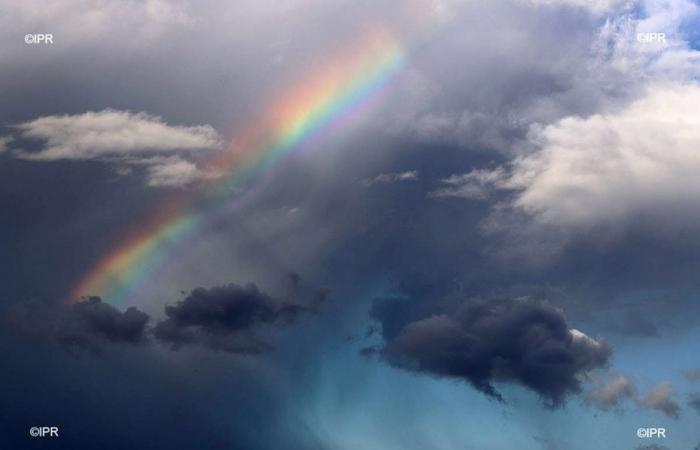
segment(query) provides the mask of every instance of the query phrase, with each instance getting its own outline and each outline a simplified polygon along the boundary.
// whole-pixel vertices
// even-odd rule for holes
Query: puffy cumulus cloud
[[[641,400],[641,405],[650,409],[659,411],[673,418],[678,418],[680,414],[680,406],[673,398],[674,392],[674,388],[671,382],[665,381],[653,386],[645,398]]]
[[[61,344],[73,349],[83,349],[93,351],[99,351],[105,343],[115,343],[138,344],[146,341],[147,327],[149,316],[135,307],[130,307],[123,312],[104,302],[98,297],[91,297],[69,305],[48,305],[37,303],[22,303],[13,308],[8,317],[10,327],[22,335],[38,338]]]
[[[284,326],[294,323],[301,314],[315,312],[326,295],[325,291],[317,291],[305,304],[279,300],[261,291],[253,284],[242,286],[235,284],[210,288],[196,288],[183,300],[172,306],[166,306],[165,311],[167,318],[156,325],[153,331],[155,337],[162,342],[168,344],[174,349],[187,345],[198,345],[213,349],[234,353],[253,354],[260,353],[271,349],[271,345],[256,336],[254,332],[264,326]]]
[[[397,173],[385,173],[377,175],[373,178],[361,180],[361,184],[367,187],[370,187],[376,184],[388,184],[407,181],[418,181],[418,173],[415,169],[410,171],[408,171]]]
[[[540,222],[566,226],[588,226],[632,219],[635,215],[655,211],[671,212],[674,207],[680,207],[679,212],[700,195],[700,184],[694,174],[700,167],[700,158],[694,150],[700,145],[700,116],[696,106],[700,98],[700,85],[689,84],[680,86],[663,85],[651,87],[645,96],[620,112],[593,116],[586,118],[569,117],[549,126],[533,131],[532,138],[541,145],[541,150],[515,161],[509,186],[521,189],[513,204],[532,215]]]
[[[569,117],[547,126],[533,128],[529,137],[540,149],[515,159],[508,169],[481,170],[451,177],[442,183],[449,185],[435,194],[484,199],[491,190],[504,190],[513,194],[509,206],[532,219],[535,225],[565,229],[583,229],[601,226],[623,226],[640,217],[652,216],[657,218],[657,227],[672,226],[679,221],[697,222],[700,217],[693,214],[691,206],[700,198],[700,183],[695,175],[700,168],[700,157],[695,150],[700,146],[700,115],[696,106],[700,100],[700,86],[694,83],[679,85],[652,85],[644,97],[619,111],[587,117]],[[505,204],[501,203],[495,212],[500,222],[507,221],[504,211]]]
[[[637,396],[637,390],[629,378],[623,374],[619,374],[606,382],[600,382],[586,393],[586,398],[587,402],[604,410],[620,407],[624,399],[629,399],[636,400]]]
[[[90,159],[150,153],[167,153],[218,148],[222,144],[218,134],[210,125],[192,126],[171,126],[164,122],[162,118],[143,113],[107,109],[97,112],[91,111],[76,115],[46,116],[23,123],[17,126],[24,138],[45,140],[45,146],[38,152],[21,152],[22,157],[33,160]]]
[[[606,366],[612,352],[605,342],[594,339],[577,330],[569,328],[562,313],[550,305],[529,301],[508,299],[485,302],[466,302],[453,314],[440,314],[410,322],[378,352],[393,365],[409,370],[466,381],[482,392],[497,399],[503,399],[493,384],[501,382],[521,384],[539,394],[546,403],[552,406],[560,405],[567,394],[580,392],[580,377],[593,369]]]

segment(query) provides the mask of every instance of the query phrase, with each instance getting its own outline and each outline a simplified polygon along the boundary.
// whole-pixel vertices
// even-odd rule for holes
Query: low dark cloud
[[[195,288],[185,299],[165,308],[167,319],[161,321],[154,327],[153,334],[160,341],[176,349],[186,345],[199,345],[213,349],[236,353],[254,354],[263,352],[271,349],[271,345],[258,337],[254,332],[264,326],[283,326],[293,324],[301,314],[315,313],[326,295],[326,291],[317,291],[304,303],[276,299],[261,290],[254,284],[241,285],[230,284],[209,289]],[[301,290],[301,279],[294,274],[291,278],[294,292]]]
[[[39,341],[55,343],[72,350],[85,350],[100,353],[106,344],[141,344],[150,343],[152,337],[174,349],[187,345],[195,345],[235,353],[256,354],[271,350],[272,346],[255,334],[264,327],[280,327],[293,324],[303,314],[315,314],[327,295],[327,290],[310,290],[298,275],[294,274],[290,276],[290,288],[284,300],[277,299],[260,290],[255,284],[240,285],[232,284],[210,288],[199,287],[174,305],[165,307],[166,318],[159,321],[152,321],[148,314],[132,306],[122,311],[96,297],[89,297],[73,304],[51,304],[36,302],[26,302],[15,305],[7,316],[8,327],[14,334]]]
[[[580,392],[579,377],[591,369],[606,366],[612,352],[605,342],[597,341],[581,332],[569,328],[562,313],[548,304],[531,301],[506,299],[486,302],[466,302],[453,313],[434,315],[410,322],[380,350],[383,357],[393,365],[409,370],[466,381],[489,396],[502,400],[501,395],[493,385],[499,382],[518,383],[536,392],[549,406],[559,406],[567,394]]]
[[[147,327],[149,316],[135,307],[130,307],[123,312],[104,302],[98,297],[90,297],[76,303],[68,305],[48,305],[41,303],[31,302],[18,305],[10,313],[8,318],[11,328],[22,335],[49,340],[73,348],[99,351],[104,343],[115,343],[138,344],[146,341]]]

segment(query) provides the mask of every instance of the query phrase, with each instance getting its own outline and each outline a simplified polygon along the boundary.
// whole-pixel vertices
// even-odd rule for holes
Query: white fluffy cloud
[[[514,161],[509,187],[521,190],[513,204],[527,212],[539,221],[557,225],[591,225],[628,219],[637,214],[644,214],[654,211],[667,213],[674,208],[693,205],[700,199],[700,180],[697,176],[700,165],[700,87],[696,84],[652,86],[644,97],[618,112],[593,116],[586,118],[570,117],[532,132],[532,138],[542,149]]]
[[[36,161],[75,160],[94,160],[116,165],[115,172],[123,177],[132,174],[135,168],[143,168],[147,185],[154,187],[181,187],[202,179],[216,177],[215,173],[199,168],[194,159],[203,151],[220,149],[222,141],[217,132],[209,125],[189,126],[170,126],[160,118],[149,114],[107,109],[99,112],[88,112],[76,115],[46,116],[17,125],[20,137],[25,140],[41,140],[43,145],[38,151],[15,150],[10,153],[16,157]],[[0,151],[4,150],[11,138],[0,138]]]
[[[167,125],[161,118],[142,113],[137,113],[108,109],[98,112],[87,112],[79,115],[47,116],[20,124],[18,128],[24,138],[44,140],[46,145],[38,152],[22,152],[24,158],[38,160],[79,159],[97,159],[107,157],[148,153],[166,153],[191,150],[211,149],[220,146],[221,141],[216,131],[209,125],[184,127]]]
[[[443,180],[444,187],[434,192],[434,196],[451,196],[485,200],[490,190],[496,189],[513,191],[510,206],[529,215],[537,223],[565,228],[585,228],[600,225],[621,224],[640,216],[670,217],[679,213],[694,220],[700,218],[689,214],[700,199],[700,127],[700,84],[682,84],[659,84],[650,86],[643,97],[618,111],[586,117],[568,117],[550,125],[532,128],[529,138],[536,150],[513,160],[507,169],[500,167],[493,170],[477,170]]]

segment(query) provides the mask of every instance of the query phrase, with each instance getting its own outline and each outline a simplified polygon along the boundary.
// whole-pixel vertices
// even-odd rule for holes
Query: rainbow
[[[369,33],[348,51],[339,54],[285,91],[242,130],[225,151],[218,152],[202,162],[202,166],[220,175],[207,181],[195,193],[181,192],[174,195],[116,247],[101,258],[72,289],[66,301],[73,302],[87,296],[99,296],[111,303],[122,303],[165,262],[176,246],[185,244],[212,218],[240,204],[249,191],[286,156],[307,146],[313,140],[339,126],[349,117],[369,104],[384,91],[403,65],[405,58],[403,50],[388,33],[380,31]]]

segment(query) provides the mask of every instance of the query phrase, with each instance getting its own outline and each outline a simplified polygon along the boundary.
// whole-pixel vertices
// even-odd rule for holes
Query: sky
[[[700,449],[700,386],[699,325],[700,221],[700,3],[692,0],[237,0],[233,2],[170,0],[0,0],[0,351],[4,359],[0,373],[0,449],[144,449],[343,450],[442,449],[483,450]],[[662,429],[666,437],[640,437],[639,429]],[[58,436],[35,436],[37,427],[56,427]]]

